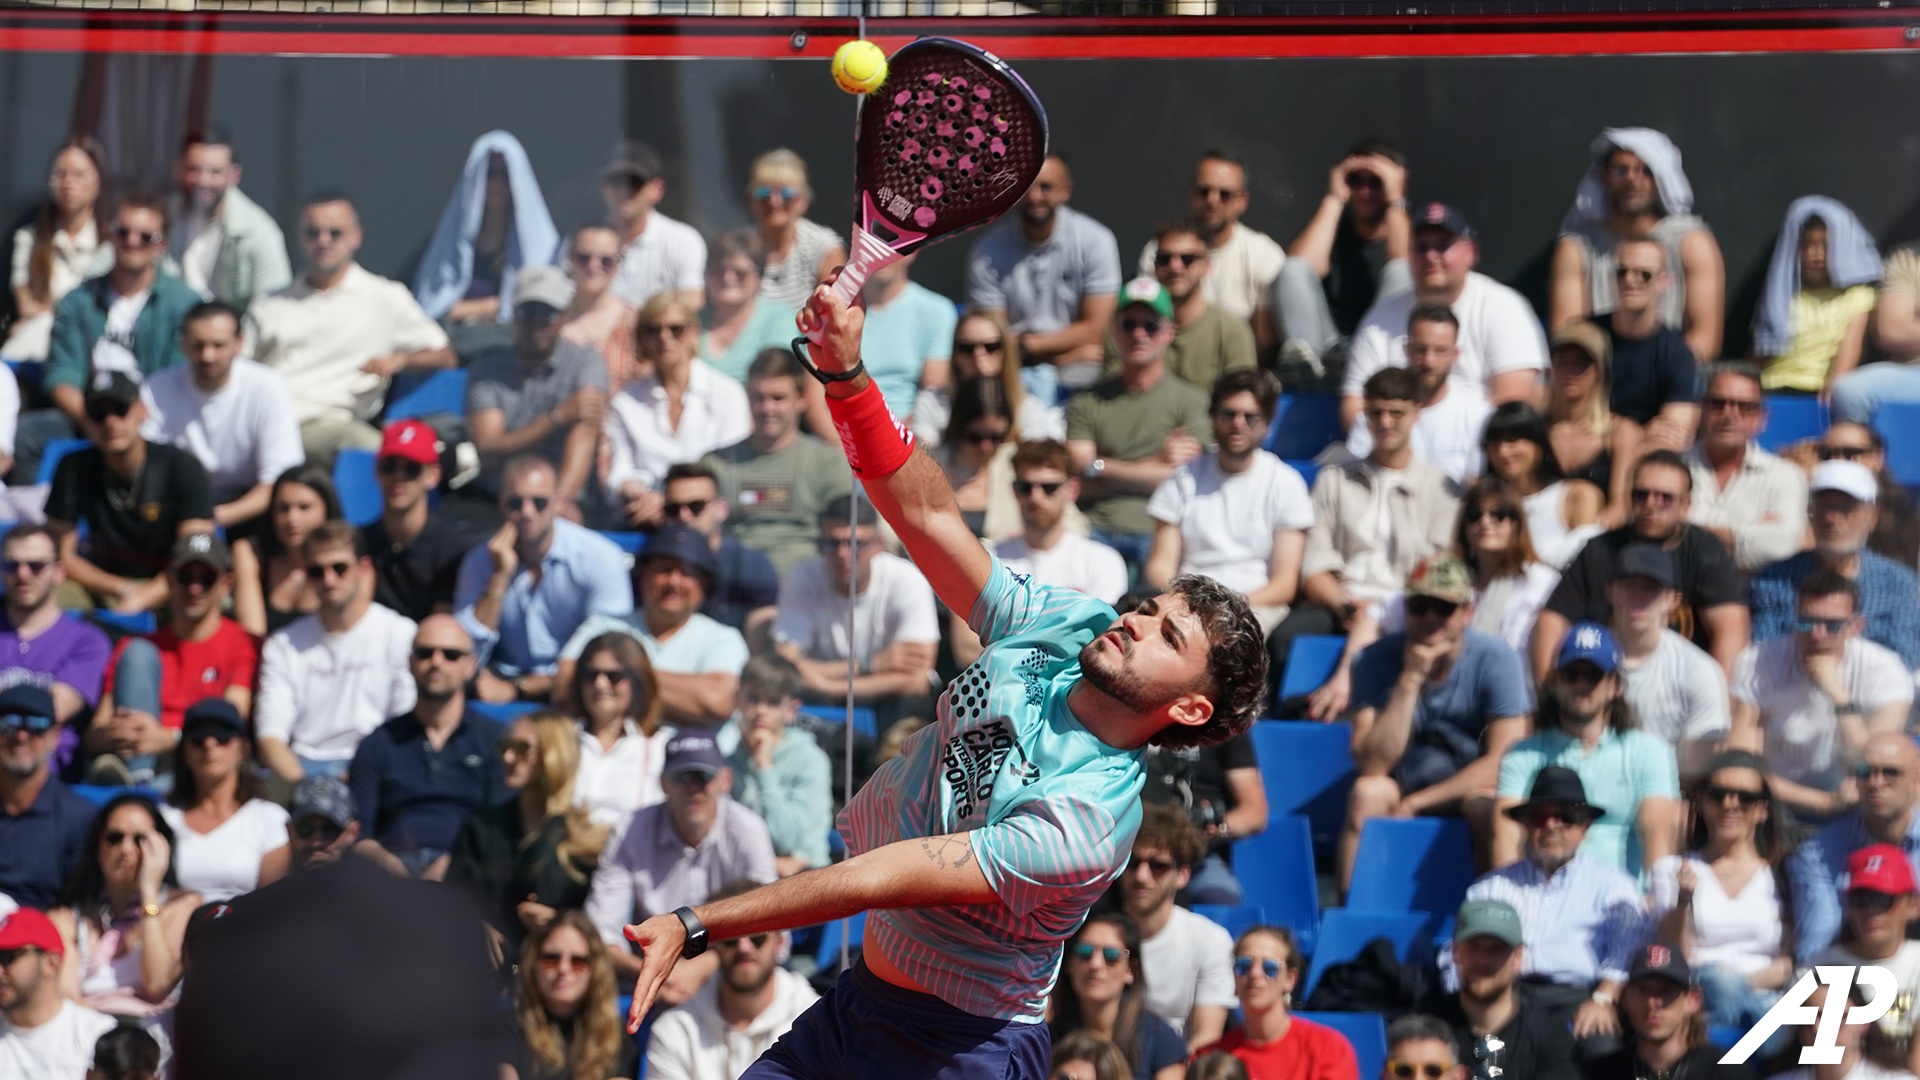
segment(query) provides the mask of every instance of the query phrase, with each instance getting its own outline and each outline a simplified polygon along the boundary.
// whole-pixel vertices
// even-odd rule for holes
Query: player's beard
[[[1102,639],[1097,638],[1083,649],[1079,657],[1083,675],[1094,687],[1137,712],[1149,712],[1158,707],[1159,703],[1151,699],[1144,680],[1126,666],[1126,652],[1116,657],[1106,655],[1097,648]]]

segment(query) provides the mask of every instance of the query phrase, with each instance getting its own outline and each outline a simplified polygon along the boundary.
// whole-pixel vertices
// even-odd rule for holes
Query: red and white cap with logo
[[[378,457],[383,458],[396,457],[423,465],[436,465],[440,461],[435,430],[430,425],[418,420],[408,419],[391,424],[385,429]]]
[[[1904,852],[1894,845],[1882,843],[1868,846],[1855,851],[1848,860],[1849,890],[1865,890],[1895,896],[1910,894],[1916,891],[1915,877]]]

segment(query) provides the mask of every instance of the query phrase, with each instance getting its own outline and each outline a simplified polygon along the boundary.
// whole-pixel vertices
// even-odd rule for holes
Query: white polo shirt
[[[375,416],[383,401],[389,379],[360,370],[367,361],[380,355],[438,349],[449,345],[445,331],[423,311],[404,285],[368,272],[355,263],[331,289],[317,290],[303,276],[285,289],[254,300],[248,311],[248,355],[281,374],[292,392],[299,422],[365,420]]]
[[[645,230],[624,247],[621,264],[609,289],[616,297],[637,309],[657,293],[668,290],[698,291],[703,289],[707,250],[706,242],[695,228],[654,210],[649,214]]]

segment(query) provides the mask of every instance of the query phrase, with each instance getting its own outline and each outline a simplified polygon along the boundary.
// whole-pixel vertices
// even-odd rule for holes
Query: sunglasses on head
[[[703,513],[710,503],[710,499],[694,499],[683,501],[670,501],[663,504],[663,514],[669,518],[678,518],[684,513],[698,516]]]
[[[459,648],[427,645],[417,645],[412,647],[411,653],[414,661],[427,662],[439,658],[451,662],[456,662],[464,659],[471,655],[471,650]]]
[[[308,241],[315,241],[324,237],[333,241],[337,241],[343,238],[346,230],[336,227],[329,227],[325,228],[310,226],[302,228],[302,237]]]
[[[131,410],[133,403],[99,399],[86,403],[86,416],[96,423],[102,423],[109,417],[124,418]]]
[[[34,715],[6,714],[0,716],[0,737],[9,736],[24,731],[31,735],[38,736],[53,730],[56,722],[52,717]]]
[[[18,576],[22,570],[26,570],[28,576],[37,576],[47,570],[53,563],[49,560],[6,560],[0,562],[0,571],[4,571],[6,576]]]
[[[565,954],[553,952],[542,952],[538,958],[539,965],[546,971],[558,971],[563,965],[574,973],[586,972],[591,964],[591,958],[584,954]]]
[[[1267,980],[1278,980],[1284,967],[1280,961],[1269,958],[1258,961],[1258,968]],[[1256,962],[1253,957],[1241,956],[1235,958],[1233,964],[1233,974],[1238,977],[1246,977],[1256,969]]]
[[[1434,1062],[1418,1062],[1394,1061],[1388,1063],[1388,1072],[1398,1080],[1411,1080],[1418,1075],[1430,1080],[1438,1080],[1453,1067]]]
[[[346,561],[337,561],[329,563],[310,563],[305,568],[305,572],[309,579],[316,581],[324,581],[330,573],[333,577],[346,578],[354,567],[354,563]]]
[[[114,237],[124,244],[135,247],[143,247],[158,244],[164,240],[164,233],[144,230],[137,230],[124,226],[116,225],[113,230]]]
[[[530,503],[534,512],[545,512],[550,504],[550,498],[542,496],[509,496],[504,501],[504,505],[509,512],[519,512]]]
[[[1121,319],[1119,323],[1121,330],[1125,333],[1143,333],[1150,336],[1159,333],[1165,323],[1163,319],[1152,317],[1141,318],[1129,317]]]
[[[377,465],[377,471],[381,476],[396,477],[405,481],[413,481],[419,479],[425,467],[421,462],[395,456],[388,456],[380,459]]]
[[[736,948],[744,941],[757,950],[764,947],[773,936],[769,931],[737,938],[730,938],[715,942],[715,947]]]
[[[616,267],[619,261],[618,256],[598,255],[581,252],[574,252],[570,257],[573,264],[585,268],[592,268],[597,267],[604,271],[611,271]]]
[[[1406,597],[1404,606],[1407,616],[1423,618],[1429,617],[1445,619],[1450,617],[1460,608],[1459,604],[1436,597],[1420,595]]]
[[[790,202],[797,198],[799,193],[797,189],[790,185],[762,185],[755,187],[752,193],[754,200],[763,202],[768,201],[777,195],[782,201]]]
[[[1766,794],[1760,791],[1728,787],[1723,785],[1709,784],[1703,790],[1703,795],[1708,804],[1721,804],[1731,797],[1741,809],[1747,809],[1757,804],[1768,801]]]
[[[292,826],[295,835],[300,839],[307,840],[319,837],[328,842],[335,840],[344,832],[343,828],[329,820],[309,816],[295,821]]]
[[[1117,965],[1127,958],[1129,952],[1123,948],[1111,946],[1097,947],[1089,943],[1078,943],[1072,949],[1070,954],[1076,961],[1089,962],[1097,955],[1107,966]]]
[[[1067,481],[1045,482],[1039,482],[1023,480],[1016,480],[1013,485],[1013,489],[1017,496],[1025,497],[1037,490],[1050,497],[1056,494],[1064,485]]]
[[[1831,461],[1836,460],[1855,461],[1874,452],[1871,447],[1835,447],[1821,446],[1816,449],[1816,453],[1820,461]]]
[[[1180,252],[1161,250],[1156,252],[1154,260],[1156,267],[1167,267],[1177,264],[1183,267],[1194,264],[1207,257],[1206,252]]]

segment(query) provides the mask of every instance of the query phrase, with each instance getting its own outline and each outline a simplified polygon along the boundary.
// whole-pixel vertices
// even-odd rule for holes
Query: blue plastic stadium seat
[[[847,920],[837,920],[824,924],[819,947],[816,956],[820,968],[824,969],[838,965],[842,937],[846,937],[849,947],[859,947],[863,942],[866,913],[861,911]]]
[[[343,516],[352,525],[364,527],[379,519],[383,508],[383,497],[375,474],[376,452],[368,449],[348,448],[338,451],[333,468],[333,480],[341,502]]]
[[[390,390],[386,416],[388,422],[434,414],[464,414],[469,371],[461,367],[424,373],[410,372],[396,377]]]
[[[37,392],[43,383],[44,363],[40,361],[24,360],[7,360],[7,365],[14,375],[19,386],[22,399],[27,398],[33,392]]]
[[[870,739],[878,739],[877,720],[875,712],[872,708],[854,707],[853,712],[854,730]],[[847,711],[844,705],[803,705],[800,711],[814,717],[836,724],[844,723],[847,717]]]
[[[1287,394],[1280,398],[1273,425],[1264,448],[1280,457],[1289,461],[1314,458],[1327,446],[1344,438],[1339,419],[1339,398],[1333,395]]]
[[[601,530],[600,535],[616,544],[626,553],[630,555],[637,555],[645,544],[647,533],[635,531],[611,531]]]
[[[96,806],[101,806],[115,797],[128,794],[136,794],[144,796],[158,803],[164,801],[164,797],[150,788],[76,784],[68,786],[71,791]]]
[[[1385,1022],[1379,1013],[1369,1012],[1295,1012],[1295,1016],[1319,1023],[1337,1031],[1348,1040],[1356,1055],[1359,1078],[1370,1080],[1383,1074],[1387,1051]]]
[[[69,454],[84,449],[91,444],[86,438],[77,439],[57,439],[48,441],[43,449],[36,480],[38,484],[50,484],[60,460]]]
[[[1346,637],[1337,635],[1305,635],[1294,638],[1289,650],[1287,663],[1281,677],[1279,697],[1281,701],[1310,694],[1320,688],[1334,672],[1346,644]]]
[[[1766,396],[1767,412],[1766,426],[1756,440],[1765,448],[1772,451],[1803,441],[1820,437],[1828,425],[1827,409],[1816,396],[1784,395]]]
[[[1311,953],[1318,938],[1320,919],[1318,889],[1310,826],[1305,816],[1274,813],[1263,833],[1233,842],[1233,867],[1243,889],[1245,905],[1262,908],[1266,921],[1292,929],[1303,953]]]
[[[1321,468],[1320,462],[1310,459],[1289,459],[1284,463],[1293,468],[1301,477],[1310,490]]]
[[[1375,938],[1386,938],[1393,942],[1396,957],[1403,963],[1417,963],[1427,959],[1431,951],[1431,939],[1428,930],[1428,914],[1424,912],[1369,912],[1343,908],[1329,908],[1323,914],[1304,989],[1298,996],[1301,1001],[1309,998],[1327,968],[1353,959]]]
[[[107,610],[96,609],[89,614],[92,621],[106,628],[126,634],[141,635],[154,633],[157,629],[157,617],[154,612],[120,613]]]
[[[1226,929],[1235,940],[1247,929],[1266,922],[1265,910],[1257,905],[1196,905],[1192,906],[1191,910]]]
[[[1257,760],[1272,817],[1299,813],[1307,818],[1316,851],[1330,852],[1344,825],[1355,769],[1351,753],[1352,726],[1344,723],[1329,724],[1301,721],[1261,720],[1250,729]]]
[[[1474,876],[1474,859],[1468,824],[1463,818],[1421,818],[1405,819],[1374,818],[1364,823],[1346,904],[1349,909],[1378,912],[1426,912],[1442,922],[1455,914]]]
[[[516,718],[541,708],[540,704],[532,702],[488,703],[468,699],[468,708],[481,715],[500,723],[509,723]]]
[[[1873,425],[1885,442],[1886,469],[1895,481],[1905,486],[1920,485],[1920,403],[1889,402],[1881,405],[1876,413]]]

